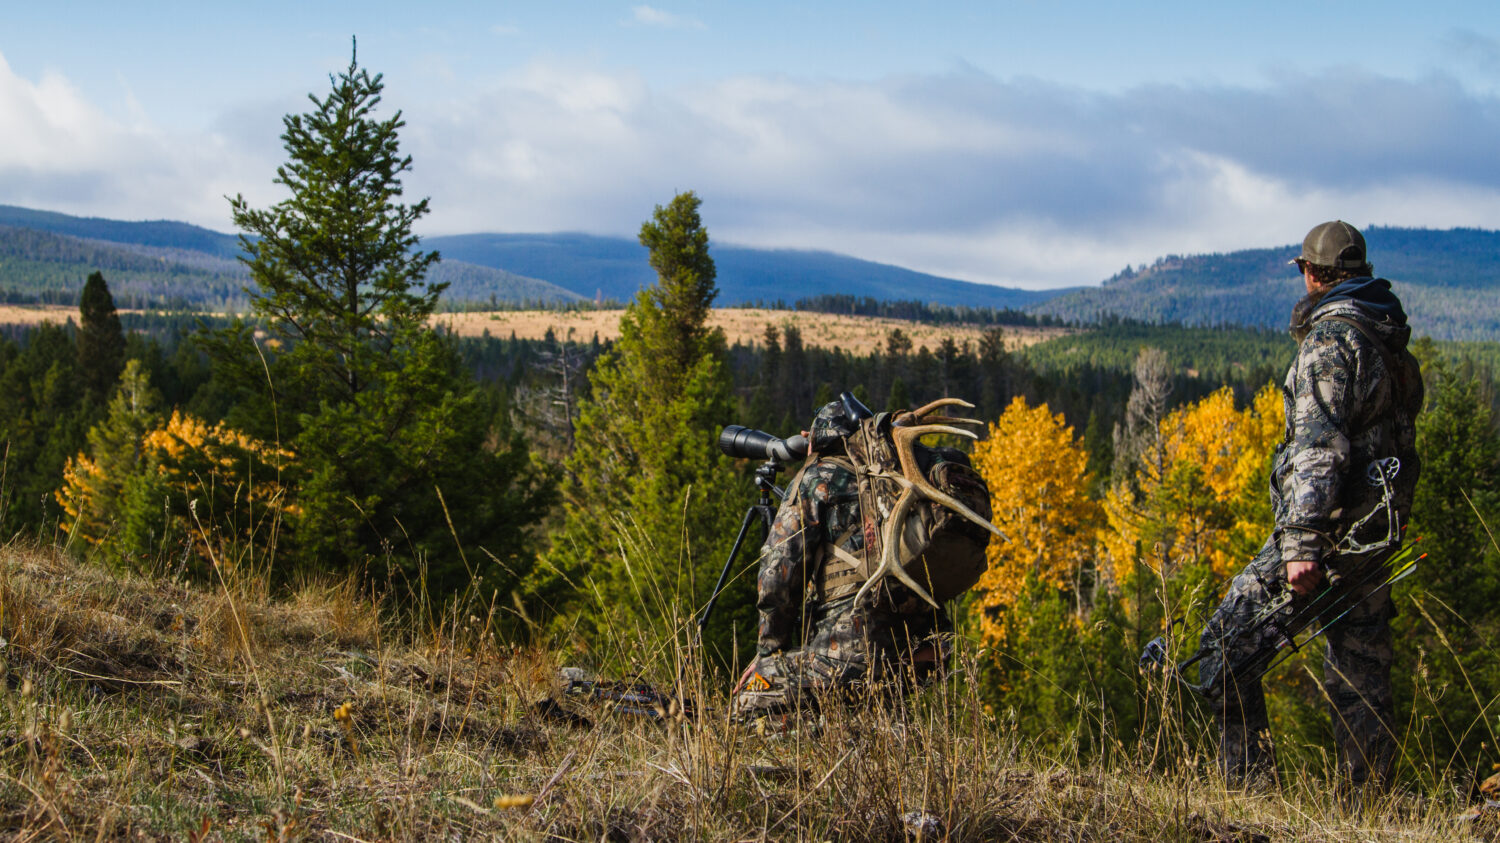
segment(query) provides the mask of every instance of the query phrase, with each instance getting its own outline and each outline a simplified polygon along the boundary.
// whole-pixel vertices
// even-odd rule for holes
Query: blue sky
[[[1500,227],[1500,6],[1488,3],[1272,2],[1246,3],[998,2],[981,3],[557,2],[547,3],[156,3],[130,10],[117,3],[6,4],[0,26],[0,203],[125,219],[172,218],[229,231],[227,193],[266,205],[282,197],[271,181],[280,158],[280,117],[327,88],[327,74],[347,65],[350,34],[358,34],[361,63],[386,75],[386,103],[407,116],[403,147],[416,159],[408,191],[433,200],[424,233],[577,230],[627,236],[676,190],[697,189],[715,240],[761,246],[827,249],[969,280],[1028,287],[1095,283],[1118,269],[1163,255],[1293,243],[1315,222],[1339,216],[1359,224]]]

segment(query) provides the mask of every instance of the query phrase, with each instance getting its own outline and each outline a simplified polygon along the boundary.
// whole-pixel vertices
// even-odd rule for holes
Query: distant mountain
[[[1281,328],[1303,287],[1288,262],[1298,251],[1295,245],[1204,255],[1162,257],[1150,266],[1124,271],[1095,288],[1028,291],[958,281],[826,252],[758,249],[716,244],[711,249],[718,268],[719,305],[786,302],[827,294],[974,307],[1015,308],[1085,324],[1113,316],[1154,323],[1175,322],[1193,326],[1235,325]],[[0,205],[0,299],[73,302],[89,271],[102,270],[124,305],[224,307],[243,301],[242,289],[248,282],[235,236],[172,221],[130,222],[88,218]],[[567,234],[473,234],[424,238],[423,245],[443,253],[432,279],[451,283],[445,302],[485,304],[553,303],[601,297],[625,302],[654,280],[645,249],[631,239]],[[1405,304],[1415,333],[1440,339],[1500,340],[1500,232],[1472,229],[1435,230],[1370,226],[1365,233],[1378,274],[1391,279]]]
[[[128,244],[194,251],[231,260],[241,253],[237,237],[186,223],[167,221],[126,222],[99,218],[85,218],[0,204],[0,225],[48,232],[80,238]]]
[[[238,262],[201,251],[115,243],[41,231],[0,225],[0,293],[6,300],[73,304],[89,273],[103,272],[119,305],[125,307],[177,307],[218,309],[241,296],[249,275]]]
[[[1301,252],[1299,244],[1221,254],[1163,257],[1148,267],[1122,272],[1098,287],[1077,290],[1027,308],[1031,312],[1049,314],[1070,321],[1093,322],[1110,315],[1149,322],[1179,322],[1189,326],[1229,324],[1280,329],[1286,325],[1291,307],[1304,291],[1299,274],[1288,262]],[[1415,335],[1458,340],[1500,340],[1500,232],[1472,229],[1437,230],[1370,226],[1364,232],[1377,275],[1389,278],[1404,304]]]
[[[72,259],[0,265],[0,289],[27,292],[44,288],[76,291],[89,271],[125,263],[145,276],[131,276],[132,289],[144,296],[168,295],[176,300],[220,301],[237,296],[246,279],[235,258],[240,254],[238,237],[184,223],[167,221],[131,222],[92,218],[0,205],[0,226],[53,234],[93,243],[92,247],[50,247],[51,253],[70,252]],[[597,297],[626,301],[655,279],[644,248],[632,239],[566,234],[477,234],[423,238],[423,247],[440,251],[444,259],[434,271],[433,279],[451,283],[446,300],[452,303],[550,303]],[[938,304],[1020,309],[1065,291],[1027,291],[959,281],[826,252],[753,249],[715,244],[711,249],[718,268],[719,305],[783,301],[790,304],[800,298],[836,293],[887,300],[918,300]],[[109,245],[156,260],[160,266],[134,263]],[[205,269],[208,275],[194,282],[185,273],[190,266]],[[90,264],[81,256],[86,253],[100,263]]]
[[[710,246],[717,267],[718,305],[783,301],[790,304],[800,298],[839,293],[885,300],[918,300],[945,305],[1018,309],[1050,299],[1065,291],[1029,291],[954,280],[828,252],[792,250],[767,250],[717,244]],[[440,250],[444,256],[548,280],[586,296],[629,301],[641,287],[654,283],[655,275],[647,261],[647,250],[633,240],[574,233],[552,234],[475,234],[424,238],[424,246]]]
[[[244,305],[243,288],[250,283],[249,274],[237,258],[241,251],[237,237],[174,221],[129,222],[77,217],[0,205],[0,297],[11,300],[73,303],[89,272],[103,271],[119,304],[126,307],[187,307],[209,309],[238,309]],[[449,284],[446,301],[498,304],[553,304],[579,300],[581,296],[548,282],[458,260],[441,260],[429,273],[430,281]]]

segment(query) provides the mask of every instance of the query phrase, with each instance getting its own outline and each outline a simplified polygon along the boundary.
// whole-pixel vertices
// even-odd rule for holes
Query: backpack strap
[[[832,601],[856,593],[869,577],[869,564],[843,548],[842,544],[854,534],[857,527],[831,541],[821,561],[821,571],[818,580],[818,591],[823,601]]]
[[[861,526],[857,523],[842,535],[829,538],[819,554],[817,573],[811,578],[816,584],[817,597],[822,601],[830,601],[856,592],[868,578],[871,568],[869,563],[842,547]],[[852,473],[858,480],[864,473],[863,467],[851,457],[832,456],[820,458]]]
[[[1400,406],[1405,404],[1405,392],[1403,379],[1404,371],[1398,368],[1390,350],[1385,343],[1372,331],[1358,320],[1343,315],[1329,315],[1317,320],[1318,322],[1329,321],[1336,321],[1353,327],[1373,345],[1384,365],[1389,378],[1395,403]]]
[[[1374,346],[1391,377],[1395,378],[1397,373],[1394,363],[1389,351],[1384,342],[1367,327],[1358,320],[1343,315],[1329,315],[1316,320],[1320,322],[1327,321],[1336,321],[1353,327],[1368,340]]]

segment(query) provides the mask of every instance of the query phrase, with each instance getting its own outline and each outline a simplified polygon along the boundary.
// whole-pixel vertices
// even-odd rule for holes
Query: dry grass
[[[931,325],[907,321],[869,317],[755,309],[727,308],[713,310],[709,324],[723,329],[729,344],[762,345],[766,326],[794,325],[800,330],[805,346],[841,349],[860,356],[884,349],[888,332],[898,328],[912,339],[912,347],[934,349],[948,336],[960,345],[979,342],[985,329],[970,325]],[[601,341],[618,339],[621,310],[579,311],[537,310],[435,314],[430,321],[464,337],[478,337],[488,331],[491,336],[541,340],[551,330],[556,338],[587,342],[597,335]],[[34,325],[44,322],[60,324],[77,317],[77,308],[63,305],[0,305],[0,324]],[[1007,326],[1003,328],[1008,352],[1068,333],[1068,328]]]
[[[32,305],[0,304],[0,325],[26,325],[30,326],[46,323],[62,325],[71,320],[76,322],[79,318],[79,308],[74,305],[37,304]],[[149,312],[141,309],[119,309],[120,314],[136,314]]]
[[[70,319],[78,320],[78,308],[64,305],[24,305],[0,304],[0,325],[35,325],[43,323],[64,324]]]
[[[934,350],[945,337],[951,337],[961,346],[967,342],[977,344],[985,329],[968,325],[930,325],[900,320],[806,312],[729,308],[713,310],[709,325],[723,329],[729,344],[762,345],[766,326],[796,325],[806,346],[838,349],[862,356],[884,348],[887,334],[896,327],[911,338],[914,349],[924,346]],[[462,336],[478,336],[487,331],[493,336],[538,340],[544,338],[550,329],[556,338],[588,342],[596,335],[602,340],[618,339],[621,311],[536,311],[438,314],[433,320]],[[1005,326],[1006,350],[1016,350],[1066,333],[1066,329]]]
[[[0,551],[0,834],[17,839],[197,839],[896,840],[944,838],[958,840],[1453,840],[1455,806],[1396,796],[1357,815],[1342,811],[1312,780],[1277,794],[1231,794],[1190,760],[1171,770],[1149,770],[1125,747],[1112,761],[1079,763],[1031,749],[981,706],[960,658],[958,676],[903,703],[855,705],[780,733],[731,723],[725,715],[722,677],[692,669],[692,653],[655,641],[621,639],[630,654],[659,653],[640,669],[661,684],[674,677],[699,716],[651,718],[614,713],[604,705],[558,696],[555,658],[543,650],[505,646],[465,611],[412,636],[377,620],[377,609],[350,584],[317,584],[278,602],[239,584],[205,590],[160,580],[119,577],[51,551],[11,547]]]

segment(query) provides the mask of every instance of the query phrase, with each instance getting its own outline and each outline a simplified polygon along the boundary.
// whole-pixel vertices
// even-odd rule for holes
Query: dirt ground
[[[712,324],[723,329],[729,344],[757,345],[763,343],[766,325],[795,325],[801,332],[805,346],[840,349],[862,356],[884,347],[889,331],[898,328],[911,338],[913,349],[936,347],[944,337],[951,336],[960,345],[978,342],[985,329],[966,325],[927,325],[900,320],[789,311],[732,308],[714,310],[710,318]],[[602,341],[619,337],[620,310],[571,312],[536,310],[436,314],[431,321],[450,329],[460,336],[480,336],[486,331],[497,337],[515,336],[524,339],[543,339],[550,328],[557,338],[590,341],[596,333]],[[63,305],[0,305],[0,324],[61,323],[77,318],[77,308]],[[1064,333],[1066,329],[1007,326],[1003,328],[1008,351],[1019,349]]]

